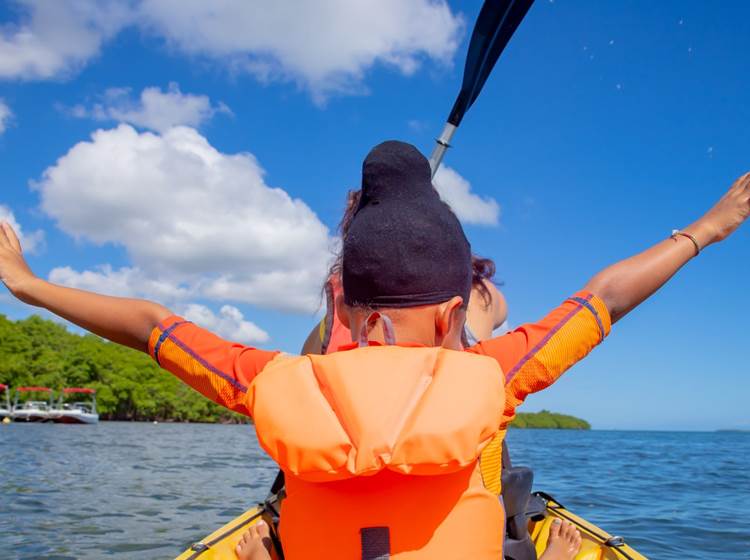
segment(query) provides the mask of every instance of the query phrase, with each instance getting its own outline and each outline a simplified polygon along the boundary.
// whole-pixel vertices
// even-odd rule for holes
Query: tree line
[[[0,313],[0,382],[15,388],[22,386],[46,386],[58,391],[65,387],[88,387],[97,390],[97,408],[102,419],[113,420],[212,422],[244,422],[243,417],[213,403],[187,386],[169,373],[161,369],[146,354],[111,343],[91,334],[81,335],[70,332],[61,324],[35,316],[13,322]]]
[[[88,387],[97,390],[97,407],[101,418],[105,420],[170,421],[195,422],[243,422],[248,420],[213,403],[158,366],[146,354],[111,343],[91,334],[80,335],[70,332],[61,324],[35,316],[13,322],[0,313],[0,382],[12,387],[29,386],[46,386],[58,391],[65,387]],[[538,413],[518,413],[512,424],[514,428],[590,429],[590,425],[585,420],[544,410]]]

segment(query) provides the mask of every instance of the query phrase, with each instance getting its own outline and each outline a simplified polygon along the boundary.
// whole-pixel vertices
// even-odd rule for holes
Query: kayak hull
[[[538,555],[545,550],[552,521],[556,518],[564,519],[573,523],[577,526],[582,535],[582,547],[575,560],[648,560],[625,543],[619,544],[619,540],[601,529],[569,511],[552,497],[545,494],[541,494],[547,505],[543,520],[529,523],[529,530]],[[259,521],[264,513],[257,507],[249,510],[195,544],[178,556],[175,560],[230,560],[236,558],[234,550],[240,538],[247,528]]]

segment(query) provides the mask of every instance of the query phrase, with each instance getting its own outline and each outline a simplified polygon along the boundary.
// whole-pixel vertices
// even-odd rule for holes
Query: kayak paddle
[[[462,86],[444,128],[429,159],[433,177],[438,169],[451,140],[464,115],[475,101],[497,60],[531,6],[534,0],[485,0],[472,33],[465,64]]]

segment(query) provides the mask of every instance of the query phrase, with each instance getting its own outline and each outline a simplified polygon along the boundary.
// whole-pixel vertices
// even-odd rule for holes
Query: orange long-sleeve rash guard
[[[526,324],[506,334],[477,344],[466,351],[493,357],[498,361],[505,376],[506,401],[501,430],[505,428],[514,417],[516,409],[530,393],[540,391],[555,382],[563,373],[589,353],[610,332],[611,322],[606,306],[600,299],[588,292],[579,292],[564,302],[539,322]],[[149,354],[163,367],[208,398],[229,409],[248,416],[252,416],[251,406],[246,396],[250,384],[268,363],[280,356],[279,352],[262,350],[225,340],[177,316],[171,316],[161,323],[153,330],[149,342]]]

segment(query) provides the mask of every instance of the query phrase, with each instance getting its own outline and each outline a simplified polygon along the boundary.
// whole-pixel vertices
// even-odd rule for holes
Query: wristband
[[[676,229],[672,231],[671,238],[675,239],[679,236],[683,236],[690,240],[693,244],[695,249],[695,256],[699,255],[701,251],[701,248],[696,238],[692,234]]]

